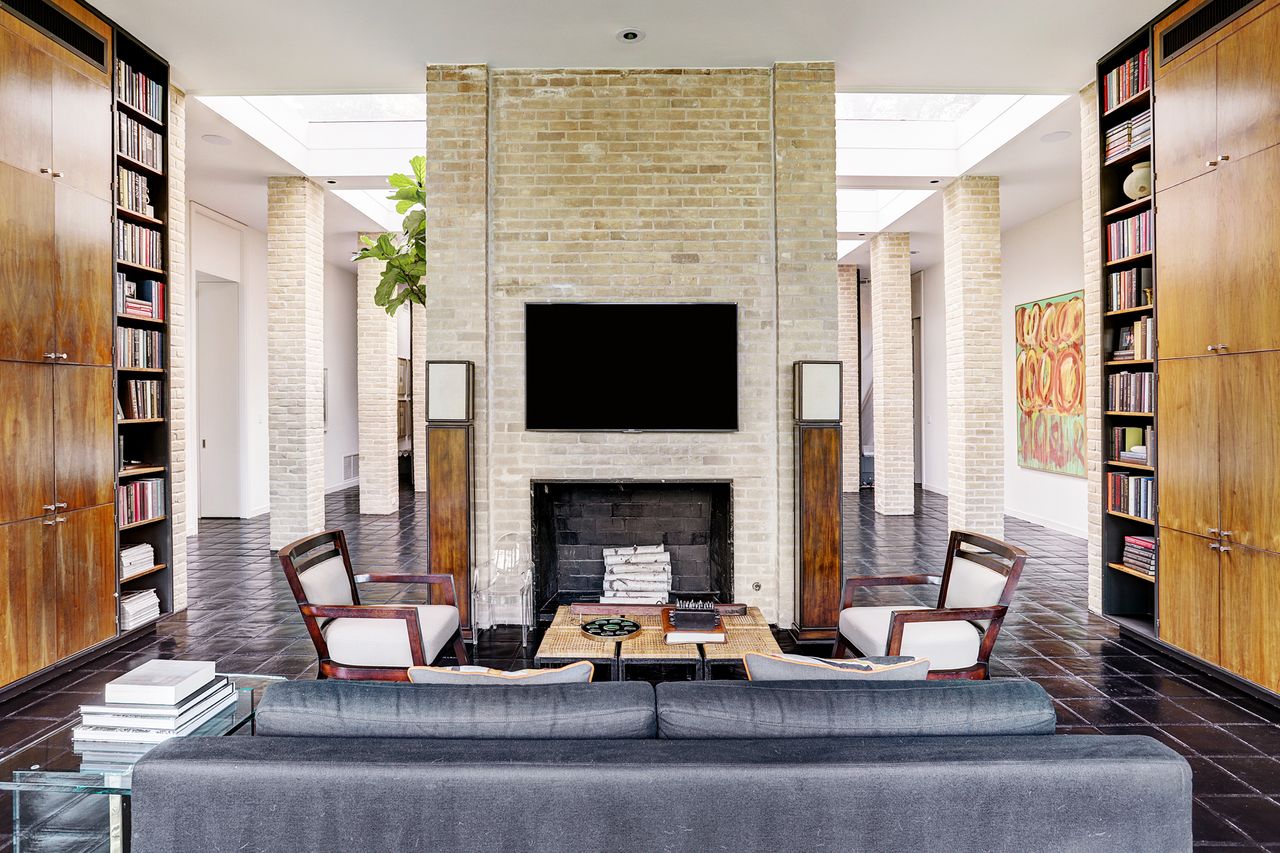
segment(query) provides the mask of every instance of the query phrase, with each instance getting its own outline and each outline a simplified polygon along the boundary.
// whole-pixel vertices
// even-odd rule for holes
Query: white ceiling
[[[484,62],[496,67],[679,67],[765,66],[775,61],[831,59],[837,63],[838,87],[843,91],[1075,92],[1091,78],[1094,61],[1167,5],[1167,0],[747,0],[524,0],[185,0],[98,0],[97,7],[173,63],[175,80],[193,93],[224,94],[375,92],[420,92],[425,63]],[[643,29],[648,37],[637,43],[621,44],[614,35],[626,26]]]

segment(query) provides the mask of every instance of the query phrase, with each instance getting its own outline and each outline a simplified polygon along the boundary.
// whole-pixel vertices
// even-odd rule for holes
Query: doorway
[[[198,457],[198,516],[203,517],[241,517],[240,448],[240,289],[237,282],[205,276],[197,279],[196,293],[198,326],[197,331]]]

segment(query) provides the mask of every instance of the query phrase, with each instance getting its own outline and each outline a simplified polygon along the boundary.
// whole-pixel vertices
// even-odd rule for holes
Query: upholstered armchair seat
[[[335,663],[347,666],[389,667],[411,667],[414,663],[405,623],[395,619],[338,618],[330,620],[322,629],[331,660]],[[459,627],[459,615],[456,607],[445,605],[419,605],[414,608],[417,612],[424,656],[429,661],[434,660],[449,643]]]
[[[929,660],[931,669],[941,670],[964,669],[977,663],[981,637],[979,630],[970,622],[953,621],[909,624],[905,627],[899,654]],[[840,613],[839,632],[866,656],[886,656],[891,619],[894,612],[930,610],[934,608],[918,606],[874,606],[849,608]]]

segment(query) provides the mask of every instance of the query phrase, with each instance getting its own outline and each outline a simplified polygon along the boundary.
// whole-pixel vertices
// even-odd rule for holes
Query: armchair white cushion
[[[350,579],[342,555],[335,555],[298,574],[298,579],[303,588],[308,602],[317,605],[352,605],[353,601]]]
[[[1008,579],[1002,574],[957,554],[953,559],[951,573],[944,608],[990,607],[998,604]],[[985,629],[989,620],[983,620],[978,623]]]
[[[977,661],[981,637],[979,630],[967,620],[907,624],[904,628],[900,655],[930,660],[930,670],[963,669],[974,665]],[[918,606],[873,606],[847,608],[839,616],[839,632],[865,656],[885,656],[890,624],[893,612],[927,610],[934,608]]]
[[[399,619],[338,618],[330,620],[322,629],[331,659],[336,663],[349,666],[390,667],[409,667],[413,665],[406,623]],[[449,605],[421,605],[416,607],[420,624],[425,661],[430,662],[436,658],[459,627],[459,615],[456,607]]]

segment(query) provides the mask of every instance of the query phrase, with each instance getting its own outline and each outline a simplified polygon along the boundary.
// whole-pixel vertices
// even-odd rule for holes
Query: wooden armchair
[[[951,532],[943,575],[919,574],[895,576],[869,576],[848,578],[845,584],[833,657],[840,658],[854,651],[866,656],[906,655],[931,659],[930,679],[986,679],[989,674],[989,658],[1025,563],[1026,553],[1013,545],[977,534],[955,531]],[[902,606],[854,607],[855,593],[859,588],[927,584],[940,584],[938,602],[935,607]]]
[[[279,559],[319,656],[319,678],[408,681],[408,667],[430,665],[450,642],[460,665],[469,662],[461,633],[452,575],[442,574],[353,573],[344,531],[330,530],[301,539],[279,550]],[[431,584],[429,605],[361,605],[358,587],[360,583]],[[440,603],[435,603],[438,588]]]

